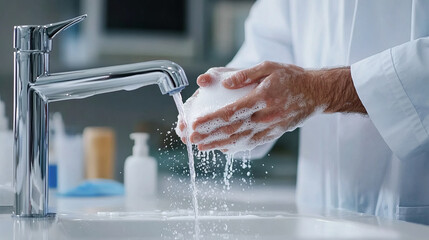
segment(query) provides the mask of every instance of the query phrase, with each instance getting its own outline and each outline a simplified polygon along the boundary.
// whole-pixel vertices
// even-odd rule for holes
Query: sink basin
[[[319,210],[298,208],[295,203],[294,187],[287,187],[283,184],[277,185],[271,182],[269,187],[254,184],[251,189],[233,188],[222,196],[220,191],[210,195],[213,199],[208,198],[201,193],[200,217],[198,223],[200,231],[197,239],[195,235],[195,221],[190,206],[189,191],[186,184],[181,184],[175,180],[165,184],[183,195],[175,194],[173,200],[165,196],[145,201],[139,201],[138,206],[130,205],[125,197],[69,198],[59,197],[54,193],[50,196],[53,211],[58,212],[54,217],[41,219],[33,218],[15,218],[8,214],[0,214],[0,239],[74,240],[155,239],[183,239],[187,240],[198,239],[261,239],[265,240],[292,239],[426,239],[429,234],[429,227],[421,225],[392,220],[381,219],[373,216],[337,210]],[[228,211],[224,210],[221,206],[228,206]]]
[[[365,217],[357,221],[352,221],[345,219],[337,219],[332,217],[314,216],[287,213],[251,212],[244,213],[234,212],[203,212],[198,222],[200,230],[199,239],[262,239],[266,240],[283,239],[405,239],[425,239],[429,234],[429,228],[425,226],[397,221],[381,221],[371,217]],[[0,231],[5,239],[83,239],[87,240],[106,239],[196,239],[194,233],[195,222],[191,212],[100,212],[89,214],[59,214],[49,219],[25,219],[13,218],[8,215],[0,215]]]
[[[199,239],[267,239],[343,239],[347,238],[362,239],[379,239],[383,238],[394,239],[399,238],[399,234],[392,230],[381,229],[371,226],[349,222],[342,222],[310,217],[287,216],[267,214],[240,215],[235,213],[229,213],[225,215],[206,215],[200,218],[198,223],[200,228]],[[195,222],[193,216],[186,216],[161,214],[150,216],[128,215],[107,217],[103,216],[87,216],[87,218],[79,219],[60,216],[58,222],[58,229],[61,236],[70,239],[118,239],[122,238],[131,239],[141,238],[146,239],[193,239]]]

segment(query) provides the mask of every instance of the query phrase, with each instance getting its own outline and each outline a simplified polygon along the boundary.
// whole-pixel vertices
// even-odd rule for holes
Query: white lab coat
[[[305,205],[340,208],[392,218],[429,224],[429,37],[429,0],[362,0],[358,1],[262,0],[255,3],[246,22],[245,42],[229,66],[236,67],[248,67],[265,60],[295,64],[307,68],[318,68],[351,65],[352,77],[359,96],[367,111],[369,116],[355,114],[321,114],[306,121],[300,132],[300,142],[297,187],[297,203]],[[269,149],[268,145],[259,148],[263,151]]]

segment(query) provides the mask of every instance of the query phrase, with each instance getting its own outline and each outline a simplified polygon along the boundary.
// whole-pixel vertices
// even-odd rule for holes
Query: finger
[[[202,144],[198,145],[198,149],[201,151],[205,151],[213,149],[225,149],[225,146],[232,145],[236,143],[239,139],[247,136],[251,134],[253,132],[250,129],[245,131],[231,135],[231,137],[227,139],[216,141],[206,144]]]
[[[197,79],[197,84],[201,87],[206,87],[210,85],[211,85],[212,81],[212,78],[210,74],[208,73],[207,73],[200,75]]]
[[[225,88],[234,89],[243,88],[241,87],[247,86],[254,83],[258,83],[262,80],[261,79],[267,76],[271,73],[273,67],[271,62],[264,62],[262,63],[257,65],[251,68],[241,70],[237,72],[231,76],[223,80],[222,83]]]
[[[268,134],[264,136],[257,140],[253,140],[252,138],[251,142],[257,146],[257,145],[261,145],[266,143],[271,142],[279,138],[280,136],[281,138],[281,135],[277,136],[274,136],[270,134]]]
[[[222,85],[226,88],[231,89],[238,89],[249,85],[254,83],[259,82],[260,79],[259,74],[251,69],[244,69],[246,70],[241,70],[235,73],[222,81]]]
[[[250,108],[254,106],[259,99],[258,95],[252,94],[251,94],[247,96],[240,99],[235,102],[224,107],[212,113],[206,115],[202,117],[196,119],[192,126],[194,130],[198,128],[203,126],[203,124],[208,123],[215,120],[221,119],[226,122],[228,122],[235,112],[244,108]]]
[[[224,126],[221,127],[214,131],[209,134],[201,134],[197,132],[194,132],[190,137],[190,141],[193,143],[197,144],[205,139],[210,136],[223,135],[231,135],[235,133],[242,125],[244,121],[245,120],[238,120],[240,121],[236,121],[231,124]]]
[[[283,112],[283,111],[278,109],[272,108],[267,108],[256,112],[251,116],[251,120],[252,122],[261,123],[267,123],[275,121],[282,117],[284,113]]]
[[[181,120],[179,122],[179,127],[180,131],[182,131],[183,132],[186,126],[184,122]]]
[[[292,123],[288,120],[283,120],[275,123],[271,125],[267,128],[261,131],[254,134],[251,139],[253,141],[260,142],[262,141],[267,142],[279,137],[284,134],[290,125]]]
[[[251,141],[261,144],[263,144],[271,141],[278,138],[283,135],[285,131],[283,131],[281,127],[276,126],[276,127],[269,128],[255,134],[251,139]]]
[[[272,129],[271,127],[269,128],[268,128],[256,133],[256,135],[255,133],[251,139],[252,140],[258,142],[260,141],[268,135]]]

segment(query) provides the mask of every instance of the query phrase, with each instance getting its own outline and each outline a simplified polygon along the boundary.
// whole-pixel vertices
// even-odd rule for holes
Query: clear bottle
[[[61,194],[65,194],[79,185],[84,179],[84,159],[82,135],[78,134],[70,135],[66,133],[64,122],[60,113],[54,113],[50,119],[53,132],[50,145],[50,154],[54,153],[49,156],[49,170],[57,171],[57,191]],[[51,181],[51,172],[49,172],[49,183],[53,184],[56,182]]]
[[[153,157],[149,156],[149,148],[147,142],[149,138],[149,134],[145,133],[132,133],[129,137],[135,141],[133,149],[133,154],[126,159],[124,169],[124,181],[126,198],[133,200],[140,200],[149,199],[152,197],[156,196],[157,186],[157,161]]]

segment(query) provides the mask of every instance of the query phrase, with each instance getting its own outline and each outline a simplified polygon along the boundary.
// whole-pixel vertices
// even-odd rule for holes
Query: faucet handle
[[[86,14],[71,19],[56,23],[49,24],[42,26],[38,25],[34,25],[14,26],[14,48],[18,51],[48,52],[52,50],[52,40],[58,33],[83,20],[88,16]]]
[[[73,25],[78,23],[84,20],[87,16],[87,14],[85,14],[74,18],[59,22],[45,25],[44,27],[46,28],[46,33],[49,39],[53,39],[58,33],[72,26]]]

